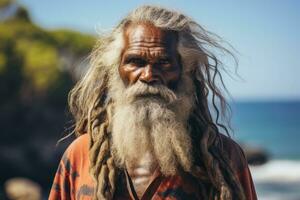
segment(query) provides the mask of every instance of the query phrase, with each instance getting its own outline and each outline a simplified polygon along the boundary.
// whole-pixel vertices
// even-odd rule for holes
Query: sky
[[[147,4],[159,5],[178,10],[191,17],[208,30],[215,33],[220,36],[234,47],[236,55],[239,61],[238,69],[238,73],[241,78],[236,77],[233,79],[225,75],[225,82],[234,100],[243,100],[247,101],[256,100],[278,101],[283,100],[300,100],[300,1],[294,0],[258,0],[246,1],[230,0],[224,1],[210,0],[180,0],[141,1],[135,0],[121,1],[105,0],[88,0],[84,1],[74,0],[19,0],[19,2],[27,7],[30,11],[33,21],[45,28],[51,29],[64,28],[74,29],[86,33],[96,34],[100,31],[109,31],[130,11],[140,5]],[[234,72],[233,62],[224,60],[229,70]]]

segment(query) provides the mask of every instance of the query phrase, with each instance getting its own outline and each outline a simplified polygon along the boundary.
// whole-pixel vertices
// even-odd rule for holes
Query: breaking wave
[[[258,195],[258,199],[263,200],[300,200],[300,160],[272,160],[265,164],[266,165],[258,166],[250,167],[250,168]]]

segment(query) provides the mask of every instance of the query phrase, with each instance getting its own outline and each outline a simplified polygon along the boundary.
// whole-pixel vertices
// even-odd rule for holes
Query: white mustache
[[[172,103],[178,100],[178,98],[176,94],[172,90],[165,86],[160,84],[150,85],[139,81],[133,85],[129,87],[125,90],[124,96],[128,101],[132,102],[138,99],[138,98],[157,97],[161,98],[162,99],[168,103]]]

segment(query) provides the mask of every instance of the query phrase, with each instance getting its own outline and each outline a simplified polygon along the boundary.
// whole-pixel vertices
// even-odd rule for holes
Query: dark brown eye
[[[163,65],[167,65],[171,64],[170,60],[166,58],[162,58],[164,59],[159,59],[158,62],[158,64]]]
[[[143,66],[147,63],[146,62],[144,59],[138,58],[129,58],[126,62],[126,63],[131,64],[138,66]]]

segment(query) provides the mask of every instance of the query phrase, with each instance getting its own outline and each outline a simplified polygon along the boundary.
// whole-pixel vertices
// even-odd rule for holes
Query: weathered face
[[[124,35],[125,43],[119,68],[119,73],[121,78],[126,86],[131,85],[139,81],[149,84],[163,84],[171,89],[175,88],[180,77],[181,70],[180,59],[177,50],[177,36],[174,32],[162,30],[148,23],[141,24],[130,25],[126,30]]]

